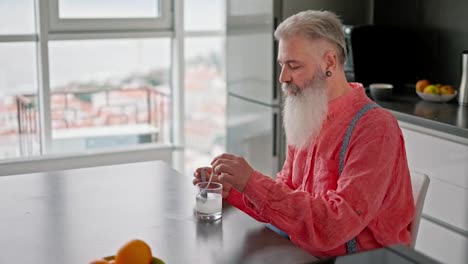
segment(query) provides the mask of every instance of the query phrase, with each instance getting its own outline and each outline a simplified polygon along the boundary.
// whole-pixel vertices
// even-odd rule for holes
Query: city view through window
[[[37,103],[36,99],[37,91],[37,73],[35,47],[35,43],[0,43],[0,159],[14,158],[36,154],[39,154],[40,148],[38,144],[38,131],[37,127],[38,121]],[[20,129],[23,133],[23,141],[20,140]],[[22,145],[22,142],[35,142],[27,145]],[[22,95],[35,95],[33,96],[23,97]]]
[[[159,142],[170,143],[172,126],[171,47],[171,39],[166,37],[136,39],[51,40],[48,44],[48,55],[50,86],[50,100],[53,153],[82,153],[87,151]],[[226,96],[224,74],[224,39],[220,31],[222,27],[223,5],[210,5],[211,1],[186,0],[185,7],[197,4],[206,5],[206,9],[196,7],[195,12],[209,12],[218,14],[201,21],[207,13],[186,15],[186,28],[196,30],[216,30],[213,36],[191,34],[185,41],[185,142],[186,172],[196,167],[209,165],[211,158],[224,150],[225,126],[225,106]],[[38,90],[38,71],[36,41],[0,42],[0,159],[17,158],[40,155],[40,150]],[[22,12],[23,17],[34,17],[33,1],[19,0],[13,10]],[[18,25],[18,32],[4,32],[0,27],[0,34],[29,34],[30,26],[24,26],[27,30],[22,31]],[[1,21],[18,21],[11,12],[12,18]],[[213,29],[212,22],[217,23],[218,27]],[[29,23],[35,19],[28,19],[23,23]]]
[[[128,39],[65,41],[51,41],[49,46],[51,93],[52,145],[54,152],[89,150],[156,142],[168,142],[171,118],[170,111],[171,92],[170,83],[170,39],[166,38],[159,39]]]

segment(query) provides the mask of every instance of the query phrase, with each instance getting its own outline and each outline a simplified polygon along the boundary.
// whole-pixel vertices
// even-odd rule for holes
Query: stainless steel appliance
[[[354,26],[350,25],[345,25],[344,24],[343,29],[345,36],[346,51],[347,53],[346,60],[344,64],[344,69],[346,78],[348,82],[353,82],[355,81],[354,62],[353,55],[352,42],[351,44],[352,37],[352,33]]]
[[[369,17],[367,11],[372,1],[366,0],[347,1],[333,0],[227,0],[226,9],[227,14],[226,19],[226,64],[228,97],[227,102],[227,151],[239,155],[244,156],[255,169],[273,177],[280,169],[284,161],[286,149],[281,116],[282,94],[278,80],[280,69],[276,63],[277,53],[277,43],[274,39],[273,33],[278,24],[287,17],[300,11],[311,9],[324,9],[333,11],[339,15],[345,24],[350,25],[368,23]]]
[[[468,51],[463,51],[462,54],[462,74],[461,83],[459,88],[459,92],[458,103],[463,106],[464,106],[468,105]]]

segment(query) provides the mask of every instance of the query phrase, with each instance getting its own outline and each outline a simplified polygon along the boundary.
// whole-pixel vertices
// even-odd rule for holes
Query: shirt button
[[[357,210],[357,214],[360,216],[362,214],[361,210]]]

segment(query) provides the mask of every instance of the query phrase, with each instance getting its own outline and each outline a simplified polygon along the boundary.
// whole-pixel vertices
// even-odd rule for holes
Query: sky
[[[134,0],[130,1],[126,0],[114,0],[110,1],[96,0],[59,0],[59,10],[61,18],[91,18],[95,17],[104,18],[113,18],[118,17],[118,18],[141,17],[151,17],[159,14],[159,6],[158,1],[152,0]],[[109,8],[109,3],[111,3],[111,8]]]

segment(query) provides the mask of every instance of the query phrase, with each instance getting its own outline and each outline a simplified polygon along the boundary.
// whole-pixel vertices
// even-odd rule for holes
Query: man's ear
[[[325,70],[328,70],[333,72],[337,70],[338,61],[338,57],[335,50],[330,49],[332,50],[327,50],[323,56],[325,66]]]

